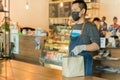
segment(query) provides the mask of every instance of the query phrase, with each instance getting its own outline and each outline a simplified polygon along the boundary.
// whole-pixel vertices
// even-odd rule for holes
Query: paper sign
[[[100,46],[101,48],[105,48],[106,47],[105,43],[106,45],[106,38],[102,37],[100,39]]]

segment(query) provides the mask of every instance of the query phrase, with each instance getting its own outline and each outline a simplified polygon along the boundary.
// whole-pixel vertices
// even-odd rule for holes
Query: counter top
[[[1,68],[0,72],[1,70],[0,76],[0,80],[6,80],[6,73],[7,75],[7,80],[107,80],[105,79],[104,79],[96,77],[86,77],[88,76],[84,77],[80,77],[68,78],[62,76],[62,72],[61,70],[57,70],[43,67],[43,66],[31,64],[19,61],[11,60],[1,60],[0,63],[0,70]],[[7,69],[7,74],[5,70]],[[5,67],[6,66],[8,67]]]

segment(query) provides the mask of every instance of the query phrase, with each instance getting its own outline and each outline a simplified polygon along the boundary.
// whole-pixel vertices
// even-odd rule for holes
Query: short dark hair
[[[100,19],[97,17],[96,17],[93,19],[93,23],[94,21],[98,21],[99,23]]]
[[[102,19],[106,20],[106,18],[107,17],[103,16]]]
[[[114,16],[113,20],[116,19],[118,18],[115,16]]]
[[[83,1],[85,0],[75,0],[77,1],[73,1],[72,4],[74,4],[78,3],[79,5],[80,10],[81,9],[85,9],[85,14],[87,11],[87,4]]]

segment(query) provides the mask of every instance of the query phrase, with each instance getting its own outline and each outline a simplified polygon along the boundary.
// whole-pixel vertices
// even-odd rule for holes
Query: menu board
[[[58,17],[58,4],[57,3],[55,4],[49,4],[49,17],[51,18]]]
[[[58,9],[58,17],[69,17],[71,13],[71,2],[64,2],[63,6],[62,8],[59,4]]]
[[[69,17],[71,13],[71,2],[64,2],[62,7],[61,8],[60,3],[50,4],[49,5],[49,17],[52,18],[66,17]]]

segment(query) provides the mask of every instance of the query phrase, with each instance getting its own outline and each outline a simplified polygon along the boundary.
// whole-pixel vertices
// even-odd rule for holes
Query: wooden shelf
[[[49,4],[60,3],[62,1],[57,0],[59,1],[49,1]],[[73,0],[63,0],[63,2],[71,2],[75,0]]]
[[[49,1],[49,5],[50,4],[60,3],[62,1],[58,0],[56,1]],[[74,0],[63,0],[63,2],[72,2],[76,0]],[[99,3],[97,2],[85,2],[88,3]]]
[[[4,11],[0,11],[1,12],[8,12],[10,11],[6,11],[2,10]]]
[[[55,18],[48,18],[51,19],[69,19],[69,17],[57,17]]]
[[[96,8],[92,7],[94,8],[88,8],[87,10],[99,9],[100,8]]]

